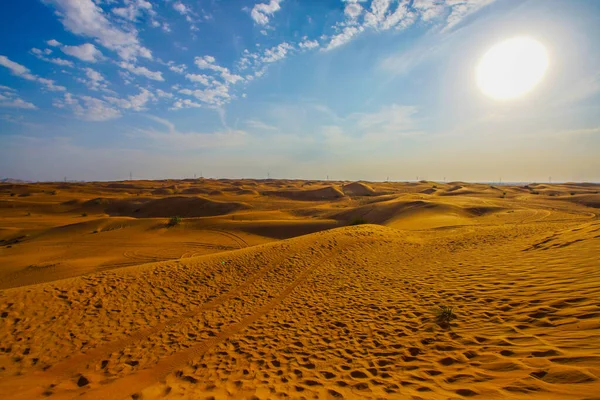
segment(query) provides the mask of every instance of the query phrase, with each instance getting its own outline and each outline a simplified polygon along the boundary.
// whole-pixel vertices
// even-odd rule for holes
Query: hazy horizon
[[[0,4],[0,31],[4,40],[0,47],[0,177],[37,181],[83,180],[88,181],[128,180],[132,170],[134,179],[181,179],[196,176],[265,179],[296,179],[390,181],[414,181],[416,177],[433,181],[508,182],[600,182],[600,168],[600,2],[591,0],[557,1],[492,0],[402,1],[391,0],[302,2],[298,0],[239,0],[225,2],[188,0],[27,0]],[[483,56],[496,44],[515,37],[533,38],[547,51],[548,64],[542,79],[528,93],[500,101],[483,93],[476,80],[476,69]]]

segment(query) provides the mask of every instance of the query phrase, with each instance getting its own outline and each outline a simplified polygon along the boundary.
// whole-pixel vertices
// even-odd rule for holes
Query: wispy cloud
[[[54,91],[64,91],[67,89],[63,86],[57,85],[56,86],[54,81],[52,80],[40,77],[31,73],[29,69],[22,65],[12,61],[5,56],[0,55],[0,65],[5,67],[9,69],[13,75],[18,76],[24,79],[32,81],[36,81],[44,85],[47,90]]]
[[[4,86],[0,86],[0,107],[8,108],[12,108],[29,109],[34,110],[38,108],[35,105],[29,102],[23,100],[15,93],[17,92],[12,89]]]
[[[58,108],[71,110],[75,116],[81,119],[89,121],[105,121],[117,118],[121,116],[121,112],[116,108],[104,101],[90,96],[82,96],[78,98],[69,93],[65,93],[63,98],[54,100],[53,105]]]
[[[118,63],[119,67],[128,71],[136,75],[144,76],[149,79],[157,81],[164,81],[161,71],[152,71],[145,67],[141,66],[137,66],[131,63],[125,61]]]

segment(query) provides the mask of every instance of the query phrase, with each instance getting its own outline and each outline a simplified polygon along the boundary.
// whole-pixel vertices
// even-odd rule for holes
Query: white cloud
[[[252,9],[250,13],[251,17],[255,22],[260,25],[264,25],[268,24],[270,17],[276,12],[280,10],[280,3],[284,0],[270,0],[270,3],[260,3],[255,5]]]
[[[36,81],[45,85],[48,90],[55,91],[63,91],[67,89],[63,86],[55,85],[53,80],[42,78],[31,73],[29,69],[22,65],[12,61],[6,57],[0,54],[0,65],[4,66],[10,70],[12,74],[31,81]]]
[[[31,74],[29,69],[22,65],[12,61],[5,56],[0,55],[0,65],[1,65],[9,69],[13,75],[19,76],[25,79],[30,80],[36,80],[35,76]]]
[[[56,47],[61,45],[61,43],[53,39],[51,39],[46,42],[48,45],[52,47]]]
[[[35,105],[29,102],[23,100],[15,93],[14,89],[3,86],[0,86],[0,89],[5,90],[3,93],[0,93],[0,107],[8,108],[31,109],[38,109]]]
[[[318,41],[314,40],[304,40],[304,41],[299,43],[298,45],[300,48],[309,50],[315,48],[319,47],[319,45]]]
[[[148,13],[152,19],[156,14],[152,7],[151,3],[145,0],[126,0],[125,3],[130,3],[125,7],[113,8],[112,11],[114,14],[129,21],[136,22],[141,15]],[[153,19],[151,22],[154,27],[154,23],[159,23]]]
[[[174,102],[170,110],[175,110],[185,108],[198,108],[203,106],[199,103],[194,102],[188,99],[178,99],[178,100]]]
[[[190,13],[191,10],[184,4],[181,2],[177,2],[173,4],[173,8],[182,15],[186,15]]]
[[[63,86],[57,85],[55,85],[54,81],[49,79],[38,77],[37,81],[41,83],[46,86],[47,89],[51,91],[64,91],[67,89]]]
[[[41,58],[44,60],[57,65],[64,66],[72,67],[75,65],[71,61],[59,58]]]
[[[220,106],[226,103],[231,99],[231,95],[229,93],[229,88],[227,85],[221,84],[217,82],[213,82],[214,86],[203,90],[196,89],[198,90],[183,89],[179,91],[180,93],[194,97],[202,102],[212,106]]]
[[[171,61],[167,63],[171,71],[181,74],[183,74],[187,68],[187,66],[183,64],[179,65],[176,65],[175,62]]]
[[[41,50],[36,48],[32,48],[31,51],[34,55],[38,56],[42,56],[51,54],[53,50],[49,49]]]
[[[174,95],[172,93],[164,91],[160,89],[157,89],[156,92],[156,96],[160,98],[169,98],[169,99],[174,97]]]
[[[210,56],[206,56],[202,57],[195,57],[195,63],[198,68],[212,70],[220,73],[221,76],[226,82],[234,84],[240,81],[244,80],[241,76],[231,73],[229,69],[225,67],[220,66],[215,63],[216,61],[214,57]]]
[[[106,80],[102,74],[97,71],[90,68],[85,68],[84,70],[87,79],[81,78],[75,78],[80,82],[84,83],[90,90],[96,91],[101,90],[107,92],[113,92],[108,89],[108,85]]]
[[[460,23],[464,18],[496,0],[442,0],[438,1],[426,0],[400,0],[396,1],[388,0],[373,0],[369,10],[364,10],[357,0],[348,0],[344,9],[345,21],[336,23],[333,27],[335,33],[329,37],[329,43],[325,46],[325,50],[333,49],[349,42],[366,29],[385,30],[403,30],[411,26],[418,20],[428,23],[435,23],[442,26],[442,32],[452,29]],[[365,11],[362,23],[357,20]]]
[[[344,10],[344,14],[349,18],[352,20],[356,20],[362,13],[363,9],[361,5],[355,2],[347,2],[345,7]]]
[[[74,65],[71,61],[59,58],[50,58],[45,56],[48,55],[52,53],[52,50],[48,49],[42,50],[36,48],[32,48],[31,53],[35,55],[38,59],[58,65],[63,66],[73,67]]]
[[[65,109],[70,109],[78,118],[89,121],[104,121],[114,119],[120,117],[121,115],[120,111],[102,100],[88,96],[82,96],[81,101],[69,93],[65,93],[63,99],[55,99],[53,105],[58,108]]]
[[[68,46],[66,45],[61,47],[61,51],[66,54],[70,55],[83,61],[94,63],[103,57],[101,52],[91,43],[87,43],[77,46]]]
[[[428,22],[437,18],[441,16],[444,12],[445,7],[443,3],[435,3],[428,0],[414,0],[412,7],[417,11],[420,16],[421,20]]]
[[[364,28],[361,26],[358,27],[354,26],[346,26],[342,32],[338,34],[333,36],[325,49],[326,50],[330,50],[340,46],[351,41],[353,37],[360,33]]]
[[[141,87],[139,94],[135,95],[131,95],[126,98],[128,99],[115,98],[117,97],[104,96],[105,100],[106,100],[113,105],[123,109],[130,109],[136,111],[141,111],[146,109],[145,106],[149,101],[156,99],[155,95],[148,90]]]
[[[141,75],[153,80],[160,81],[164,81],[161,71],[151,71],[145,67],[137,66],[133,64],[125,62],[119,62],[119,67],[128,71],[136,75]]]
[[[142,57],[151,59],[152,55],[150,51],[139,43],[136,29],[131,29],[127,31],[121,29],[109,21],[101,8],[96,5],[92,0],[46,0],[46,2],[54,5],[57,9],[56,13],[67,30],[77,35],[94,38],[99,43],[103,46],[118,53],[120,57],[126,60],[132,60],[138,57]]]
[[[186,74],[185,76],[189,81],[200,83],[207,86],[209,85],[209,78],[207,75],[201,74]]]
[[[266,50],[261,60],[262,62],[269,63],[275,62],[282,59],[286,57],[287,53],[293,48],[288,42],[284,42],[276,46]]]
[[[465,18],[470,15],[474,13],[483,7],[489,5],[496,0],[447,0],[447,5],[451,7],[451,11],[446,20],[446,25],[443,30],[444,31],[450,30],[461,22]]]
[[[371,7],[371,11],[366,13],[364,18],[365,20],[365,25],[375,27],[381,24],[385,19],[386,13],[390,6],[392,2],[391,0],[373,0]]]

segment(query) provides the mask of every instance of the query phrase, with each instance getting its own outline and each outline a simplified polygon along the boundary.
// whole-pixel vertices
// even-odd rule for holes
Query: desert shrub
[[[168,223],[169,228],[170,227],[175,226],[181,223],[181,218],[177,216],[172,216],[174,217],[171,217]]]
[[[10,197],[14,197],[15,195],[15,193],[10,193]]]
[[[570,195],[573,196],[577,193],[574,192],[570,192]]]
[[[436,321],[441,325],[445,325],[449,324],[452,320],[457,318],[453,311],[453,308],[449,306],[443,305],[436,310]]]
[[[367,222],[364,218],[361,217],[360,217],[353,219],[350,223],[351,226],[364,224],[368,224],[368,220]]]
[[[84,213],[81,214],[82,217],[87,217],[88,215],[88,214],[84,212]]]
[[[433,185],[432,188],[436,189],[437,187],[437,185]]]

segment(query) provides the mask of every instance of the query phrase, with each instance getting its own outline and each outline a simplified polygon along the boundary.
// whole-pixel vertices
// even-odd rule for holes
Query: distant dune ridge
[[[369,186],[361,182],[352,182],[354,183],[347,184],[342,187],[343,192],[347,195],[362,196],[371,196],[375,194],[375,191]]]
[[[157,399],[161,398],[222,399],[322,398],[413,399],[595,399],[600,392],[600,277],[598,266],[600,250],[600,184],[489,185],[460,182],[370,182],[203,179],[85,183],[0,184],[0,393],[1,399]]]
[[[344,193],[336,187],[331,186],[321,187],[323,188],[300,190],[279,190],[263,191],[262,194],[266,196],[271,196],[282,197],[294,200],[309,201],[316,201],[338,199],[344,197]]]

